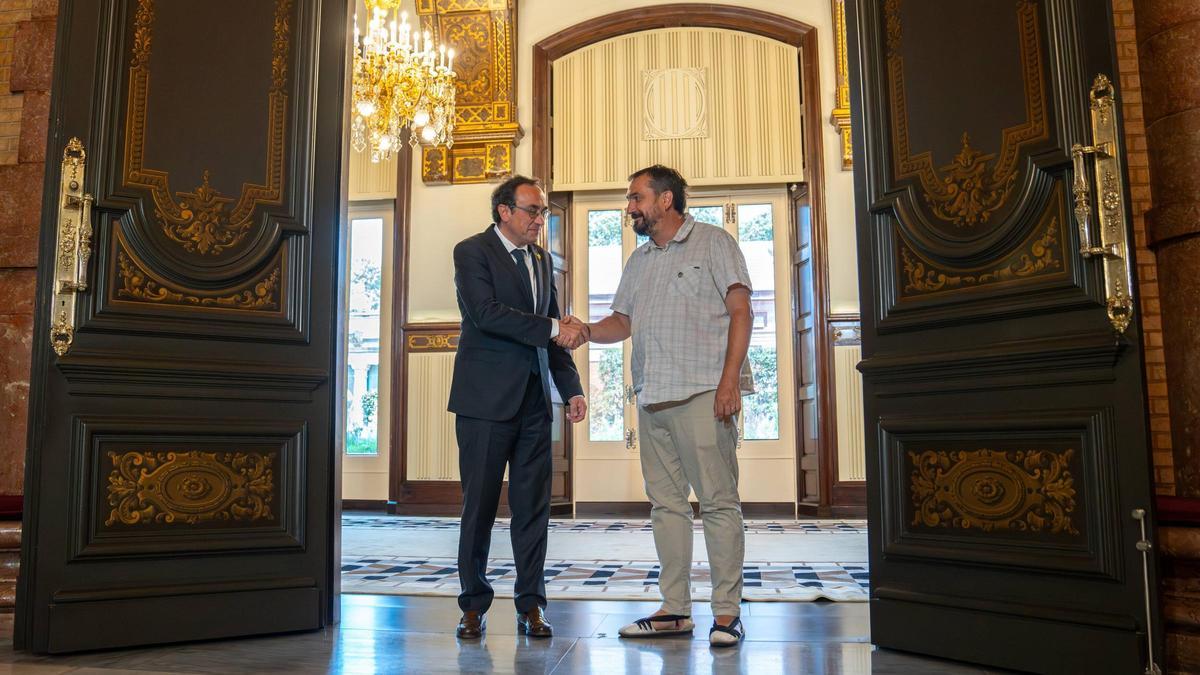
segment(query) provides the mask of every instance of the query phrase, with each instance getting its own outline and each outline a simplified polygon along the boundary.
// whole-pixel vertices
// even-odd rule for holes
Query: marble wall
[[[1141,0],[1135,4],[1147,143],[1151,159],[1150,174],[1154,204],[1146,216],[1150,243],[1157,255],[1161,280],[1164,339],[1167,370],[1170,376],[1173,460],[1177,495],[1200,498],[1200,338],[1196,318],[1200,303],[1200,91],[1195,85],[1200,79],[1200,4],[1192,0]]]
[[[1,0],[0,5],[0,37],[5,43],[0,53],[4,67],[0,72],[0,95],[6,95],[3,111],[20,110],[15,152],[0,152],[0,235],[0,494],[22,493],[34,304],[39,227],[56,22],[57,4],[55,0]],[[0,138],[0,150],[9,147]]]

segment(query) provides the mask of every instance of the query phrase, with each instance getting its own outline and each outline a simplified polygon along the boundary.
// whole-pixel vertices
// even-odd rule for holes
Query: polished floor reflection
[[[49,658],[8,651],[0,654],[0,672],[51,674],[71,672],[287,673],[596,673],[601,674],[732,673],[931,674],[995,672],[960,664],[876,649],[870,646],[867,603],[744,603],[742,616],[748,632],[745,645],[733,650],[713,650],[707,644],[707,626],[712,623],[707,608],[695,607],[696,633],[693,637],[632,641],[616,638],[618,627],[653,610],[657,605],[643,602],[553,601],[547,612],[556,629],[554,639],[538,640],[517,636],[511,600],[498,600],[488,615],[488,635],[479,642],[458,642],[453,635],[459,615],[454,599],[435,597],[343,595],[343,618],[340,626],[319,632],[94,653]]]

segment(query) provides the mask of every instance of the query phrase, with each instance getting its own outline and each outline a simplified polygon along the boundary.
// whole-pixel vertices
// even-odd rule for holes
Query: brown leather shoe
[[[534,607],[529,612],[517,612],[517,627],[519,632],[531,637],[540,637],[545,638],[552,637],[553,633],[553,626],[547,621],[542,607]]]
[[[486,630],[486,618],[484,612],[473,611],[467,610],[462,616],[456,630],[456,636],[461,639],[480,639]]]

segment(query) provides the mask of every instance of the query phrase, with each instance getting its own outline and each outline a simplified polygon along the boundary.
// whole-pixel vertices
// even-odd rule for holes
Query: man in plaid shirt
[[[581,337],[560,339],[561,346],[573,348],[584,341],[614,343],[632,337],[632,384],[637,396],[642,471],[652,508],[653,533],[661,567],[659,586],[664,600],[659,612],[621,628],[621,637],[650,637],[691,632],[692,509],[687,497],[693,488],[699,499],[713,582],[712,609],[715,619],[709,635],[712,646],[735,646],[745,637],[740,618],[744,534],[738,486],[737,436],[742,394],[754,391],[747,356],[752,324],[750,276],[736,240],[721,228],[696,221],[686,213],[686,182],[676,170],[656,164],[631,175],[626,208],[637,233],[651,237],[628,258],[608,317],[585,327]]]

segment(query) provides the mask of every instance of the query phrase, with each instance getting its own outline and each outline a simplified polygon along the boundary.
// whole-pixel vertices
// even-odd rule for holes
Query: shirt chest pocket
[[[700,265],[681,265],[671,268],[668,283],[674,293],[685,298],[697,299],[702,297],[707,279],[706,270]]]

